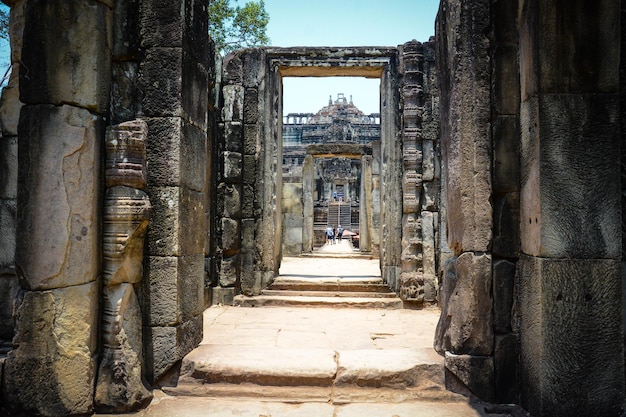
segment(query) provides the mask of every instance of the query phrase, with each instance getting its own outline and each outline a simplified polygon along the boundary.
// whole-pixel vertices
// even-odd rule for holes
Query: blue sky
[[[268,35],[273,46],[289,47],[294,46],[396,46],[411,40],[426,41],[434,34],[434,23],[440,0],[322,0],[298,2],[291,0],[265,0],[265,8],[269,14]],[[283,107],[285,114],[291,112],[315,112],[328,103],[330,94],[335,99],[338,93],[344,93],[348,97],[352,94],[354,104],[367,114],[379,111],[379,81],[360,78],[332,77],[334,78],[285,78],[283,83],[284,93]],[[243,5],[246,0],[238,0],[238,4]]]

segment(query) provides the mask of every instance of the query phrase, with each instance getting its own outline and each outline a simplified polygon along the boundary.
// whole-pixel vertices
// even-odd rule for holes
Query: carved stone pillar
[[[143,279],[144,242],[149,221],[150,201],[144,190],[146,186],[146,159],[145,140],[147,133],[146,123],[139,120],[108,127],[106,138],[106,183],[108,187],[105,197],[103,221],[103,274],[104,278],[102,331],[103,349],[96,389],[96,409],[101,412],[127,412],[137,409],[151,400],[152,396],[143,379],[142,316],[134,286]]]

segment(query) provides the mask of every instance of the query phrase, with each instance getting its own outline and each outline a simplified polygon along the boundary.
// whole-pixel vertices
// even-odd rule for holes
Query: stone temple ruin
[[[335,159],[360,165],[358,216],[362,247],[379,254],[382,278],[406,303],[438,303],[442,311],[434,345],[445,358],[447,387],[492,402],[520,404],[535,416],[620,416],[624,399],[624,215],[624,76],[622,3],[614,1],[442,0],[432,39],[390,47],[246,49],[219,59],[207,35],[207,0],[3,0],[11,6],[12,73],[0,107],[0,336],[3,352],[0,364],[2,406],[10,414],[62,416],[137,409],[151,399],[150,384],[160,379],[202,340],[202,310],[212,303],[230,303],[236,294],[256,295],[276,277],[283,254],[311,251],[316,241],[315,206],[322,194],[352,187],[350,174],[319,189],[315,169]],[[290,150],[283,143],[282,78],[303,76],[357,76],[381,79],[380,141],[373,145],[326,143],[306,150],[298,181],[283,173]]]

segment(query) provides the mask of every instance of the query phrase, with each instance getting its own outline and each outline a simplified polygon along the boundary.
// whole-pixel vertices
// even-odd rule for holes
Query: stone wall
[[[18,125],[18,144],[17,231],[15,263],[21,290],[16,309],[15,348],[9,353],[5,365],[3,395],[12,408],[38,415],[68,415],[92,412],[97,362],[101,233],[100,226],[103,186],[102,172],[104,123],[109,98],[111,21],[112,11],[105,3],[93,1],[53,3],[36,0],[27,0],[24,5],[25,26],[19,73],[20,100],[24,103]]]
[[[15,302],[14,349],[8,353],[2,374],[2,399],[8,413],[24,412],[30,415],[70,415],[91,413],[94,409],[119,412],[133,410],[151,398],[142,381],[156,381],[201,340],[206,258],[211,258],[210,231],[206,220],[213,212],[207,199],[214,194],[208,184],[213,148],[207,140],[210,124],[207,115],[210,85],[216,84],[214,54],[207,35],[207,0],[143,0],[52,2],[37,0],[12,1],[11,21],[13,76],[3,95],[0,117],[3,135],[0,141],[0,224],[2,238],[0,244],[2,310],[0,318],[3,334],[14,332],[7,306],[13,305],[12,281],[21,287]],[[148,170],[141,183],[120,177],[112,184],[104,205],[104,134],[107,123],[124,125],[131,120],[146,137]],[[141,268],[144,247],[140,238],[146,227],[144,185],[152,203],[146,260]],[[107,362],[122,355],[130,368],[115,370],[122,378],[110,383]],[[138,162],[134,145],[127,149],[119,172],[131,172]],[[110,145],[133,142],[122,138],[134,128],[117,127]],[[120,316],[128,338],[119,339],[114,317]],[[123,268],[111,267],[119,253],[125,259]],[[101,363],[100,382],[96,390],[97,365]],[[126,226],[117,220],[133,213]],[[14,256],[16,278],[10,278]],[[104,245],[106,265],[102,266]],[[110,246],[111,236],[118,244]],[[120,230],[127,226],[135,232]]]
[[[446,384],[450,389],[486,400],[501,402],[519,402],[535,416],[619,415],[624,395],[624,370],[620,264],[621,246],[619,131],[619,5],[608,2],[591,6],[585,2],[493,1],[444,0],[441,4],[436,27],[441,93],[442,146],[444,165],[448,242],[455,255],[445,266],[441,297],[442,313],[434,346],[445,356]]]
[[[153,207],[148,236],[148,263],[141,297],[144,317],[145,352],[148,380],[152,382],[157,380],[179,360],[200,342],[202,335],[202,313],[204,306],[206,219],[205,206],[207,202],[206,169],[209,84],[210,56],[207,15],[207,0],[185,0],[169,1],[153,0],[140,2],[139,11],[139,45],[141,52],[138,69],[139,110],[148,127],[148,194]]]
[[[569,1],[566,6],[557,1],[525,1],[520,1],[521,161],[521,267],[518,276],[520,328],[522,404],[535,415],[558,416],[580,415],[597,416],[619,415],[624,400],[624,361],[621,306],[621,232],[619,103],[620,81],[620,2],[601,2],[591,6],[585,1]]]

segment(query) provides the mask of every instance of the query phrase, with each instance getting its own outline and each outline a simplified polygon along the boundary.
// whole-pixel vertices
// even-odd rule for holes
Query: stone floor
[[[420,310],[361,308],[299,307],[288,306],[251,308],[247,307],[215,306],[204,312],[204,338],[200,346],[184,359],[180,378],[156,390],[152,405],[134,415],[141,417],[185,417],[206,416],[277,417],[281,416],[348,417],[420,417],[525,416],[523,412],[515,408],[468,402],[466,398],[445,390],[443,379],[443,359],[431,349],[439,313],[437,307]],[[379,275],[377,259],[313,257],[284,258],[281,268],[281,277],[326,281],[341,280],[373,279]],[[347,255],[353,252],[350,246],[342,243],[326,250]]]

